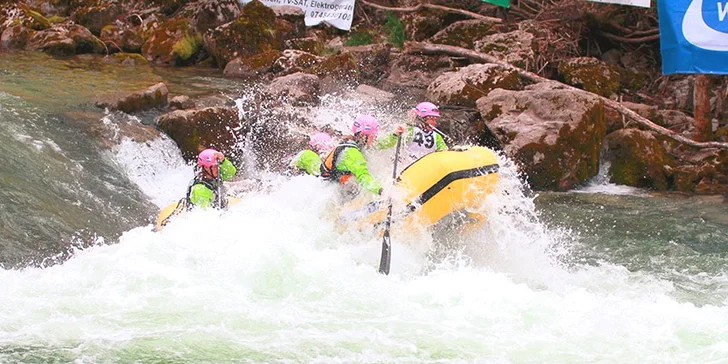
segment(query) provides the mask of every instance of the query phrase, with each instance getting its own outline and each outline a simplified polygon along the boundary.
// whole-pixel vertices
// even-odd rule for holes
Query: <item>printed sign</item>
[[[620,4],[625,5],[629,5],[649,8],[651,3],[651,0],[588,0],[590,1],[604,3]]]
[[[663,74],[688,73],[721,74],[728,74],[728,1],[680,0],[658,0],[658,8]]]
[[[355,0],[260,0],[265,6],[281,6],[285,5],[298,7],[304,11],[305,15],[305,26],[311,26],[325,22],[337,28],[344,30],[349,30],[353,19],[353,15]],[[247,3],[251,0],[241,0],[242,3]]]

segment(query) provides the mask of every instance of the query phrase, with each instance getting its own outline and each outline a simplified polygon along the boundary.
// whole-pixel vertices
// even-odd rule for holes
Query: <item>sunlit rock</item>
[[[518,90],[523,88],[522,83],[518,74],[514,70],[510,70],[495,64],[475,64],[463,68],[453,72],[447,72],[436,78],[433,82],[429,84],[427,91],[427,98],[438,104],[456,105],[463,106],[475,106],[475,101],[481,97],[486,96],[492,90],[498,88],[513,90]]]

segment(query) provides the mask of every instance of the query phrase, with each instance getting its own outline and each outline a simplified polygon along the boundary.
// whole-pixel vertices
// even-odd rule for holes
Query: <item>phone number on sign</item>
[[[345,20],[350,20],[353,16],[350,14],[335,12],[310,11],[309,16],[309,17],[314,18],[340,19]]]

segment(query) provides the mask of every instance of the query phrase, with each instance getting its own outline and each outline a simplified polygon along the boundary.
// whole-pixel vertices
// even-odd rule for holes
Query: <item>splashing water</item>
[[[497,191],[483,203],[490,222],[459,237],[460,247],[451,257],[432,266],[421,246],[434,241],[395,232],[391,276],[377,274],[380,238],[341,231],[334,221],[333,188],[308,175],[284,180],[269,192],[251,192],[227,212],[193,211],[174,219],[161,233],[153,233],[148,225],[127,231],[115,245],[101,245],[81,251],[64,264],[44,269],[0,270],[0,362],[72,362],[87,363],[162,362],[371,363],[392,362],[415,363],[634,362],[717,362],[728,355],[728,311],[724,305],[696,305],[674,299],[671,282],[612,264],[565,266],[559,247],[575,239],[568,230],[552,229],[540,222],[533,198],[525,195],[512,163],[502,158],[502,177]],[[186,166],[165,150],[168,141],[162,140],[147,146],[125,141],[117,157],[145,192],[158,197],[158,206],[169,200],[166,190],[179,192],[188,177]],[[166,174],[161,172],[164,164],[172,165]]]

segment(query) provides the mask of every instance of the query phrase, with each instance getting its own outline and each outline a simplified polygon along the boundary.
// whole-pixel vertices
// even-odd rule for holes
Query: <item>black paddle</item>
[[[428,125],[430,128],[442,137],[449,143],[452,143],[454,140],[450,137],[444,133],[442,131],[431,125]]]
[[[388,210],[385,222],[385,228],[383,237],[381,259],[380,258],[379,273],[388,275],[390,271],[391,255],[391,248],[390,231],[392,220],[392,202],[391,193],[387,201],[388,207],[387,205]],[[392,187],[394,187],[397,175],[397,165],[401,143],[402,135],[399,135],[397,141],[394,162]]]

